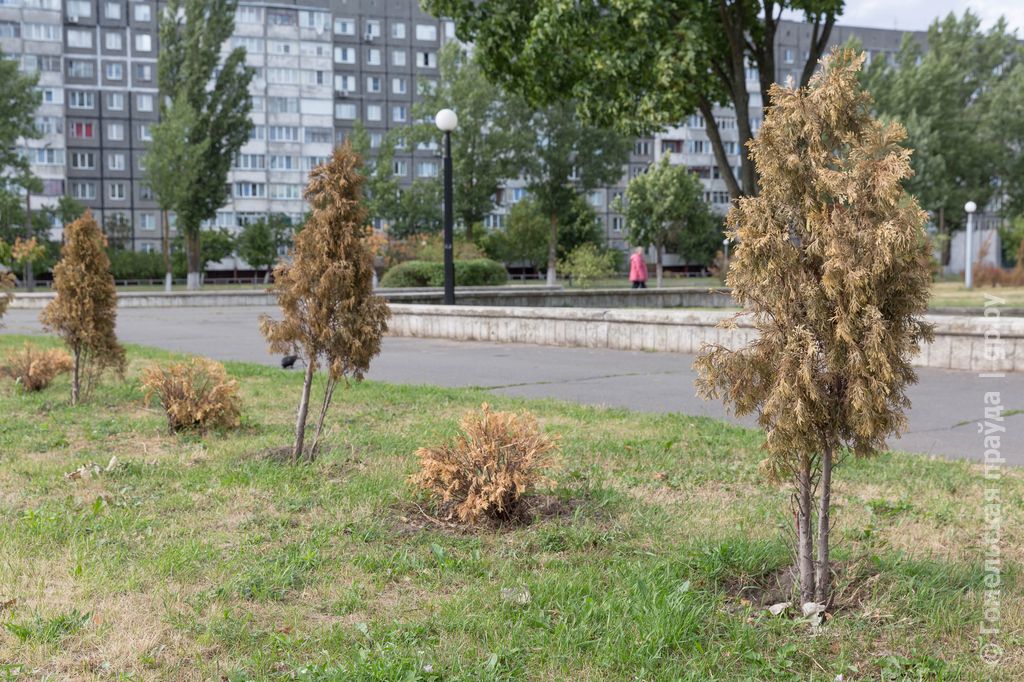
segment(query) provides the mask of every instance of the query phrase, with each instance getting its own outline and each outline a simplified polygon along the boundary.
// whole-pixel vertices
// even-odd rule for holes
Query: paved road
[[[395,383],[486,387],[500,394],[528,397],[545,397],[654,412],[676,412],[732,419],[718,402],[704,402],[693,394],[692,355],[551,347],[388,337],[381,354],[374,362],[368,378]],[[1000,391],[1006,410],[1023,410],[1006,418],[1003,452],[1008,462],[1024,466],[1024,375],[1013,374],[1001,379],[981,379],[971,372],[920,369],[920,383],[911,389],[910,431],[890,444],[896,449],[952,457],[982,458],[983,449],[976,422],[983,415],[985,391]],[[278,359],[269,355],[257,328],[258,315],[277,312],[270,308],[248,307],[228,309],[210,308],[125,309],[119,312],[118,335],[125,341],[224,359],[276,364]],[[5,332],[39,333],[38,310],[8,310]]]

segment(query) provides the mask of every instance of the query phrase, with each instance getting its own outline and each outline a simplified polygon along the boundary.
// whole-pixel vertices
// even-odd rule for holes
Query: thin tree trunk
[[[553,212],[550,217],[550,230],[548,254],[547,286],[552,287],[556,285],[557,246],[558,226],[557,215]]]
[[[656,253],[656,287],[660,289],[663,283],[663,247],[660,243],[655,245]]]
[[[162,211],[162,246],[165,270],[165,292],[171,293],[173,284],[173,271],[170,250],[170,231],[168,211],[166,209]]]
[[[829,551],[830,547],[830,500],[833,453],[832,447],[828,445],[823,453],[820,496],[818,502],[817,559],[815,582],[815,601],[820,604],[826,604],[830,595],[830,587],[831,575]]]
[[[699,109],[705,120],[705,128],[708,135],[720,174],[725,182],[731,198],[735,199],[742,196],[743,192],[734,173],[724,149],[724,144],[714,118],[712,104],[702,97],[699,104]]]
[[[314,375],[314,359],[309,357],[307,365],[302,394],[298,410],[295,433],[295,439],[292,456],[292,464],[297,463],[303,452],[303,448],[306,422],[308,412],[311,387]]]
[[[334,391],[338,381],[328,377],[325,387],[324,397],[317,422],[317,426],[313,442],[311,446],[309,459],[312,460],[316,456],[319,446],[327,411],[331,403]]]
[[[814,600],[813,540],[811,526],[812,489],[810,469],[810,461],[805,457],[801,462],[798,480],[797,503],[797,530],[798,552],[798,566],[800,585],[800,595],[802,604]]]
[[[187,244],[187,259],[188,263],[187,288],[190,290],[198,290],[201,286],[201,275],[202,265],[200,249],[200,232],[197,230],[187,234],[186,242]]]
[[[72,390],[71,401],[72,405],[77,405],[79,400],[80,390],[80,360],[81,356],[80,351],[76,349],[74,352],[74,368],[72,380]]]

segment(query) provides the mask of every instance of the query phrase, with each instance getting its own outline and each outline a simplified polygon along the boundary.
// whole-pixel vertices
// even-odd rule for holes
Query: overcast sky
[[[984,28],[991,26],[1001,15],[1006,17],[1011,31],[1016,29],[1018,38],[1024,38],[1024,0],[846,0],[844,11],[838,22],[845,25],[910,30],[925,30],[934,19],[953,12],[959,16],[968,8],[981,17]]]

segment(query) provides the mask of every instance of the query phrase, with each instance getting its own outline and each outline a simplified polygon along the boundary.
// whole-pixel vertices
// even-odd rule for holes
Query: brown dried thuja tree
[[[59,261],[53,269],[53,285],[56,295],[54,299],[43,311],[40,318],[45,328],[58,334],[69,348],[73,358],[72,388],[71,403],[76,404],[90,393],[95,381],[103,371],[111,368],[122,374],[125,366],[125,351],[116,338],[115,331],[117,298],[115,285],[106,251],[106,240],[90,211],[86,211],[82,216],[64,228],[64,243]]]
[[[886,437],[905,428],[906,387],[917,379],[909,361],[933,332],[920,316],[926,311],[930,281],[924,213],[900,183],[911,174],[908,151],[899,145],[906,135],[899,123],[884,125],[871,117],[871,98],[859,85],[857,75],[865,58],[845,49],[824,60],[824,68],[803,90],[775,86],[759,137],[748,146],[762,183],[759,196],[738,199],[727,217],[730,236],[739,243],[727,279],[733,295],[751,317],[760,337],[738,350],[706,345],[697,361],[699,391],[706,397],[722,397],[740,414],[755,412],[766,435],[763,470],[772,481],[793,484],[797,568],[801,601],[827,605],[830,599],[830,499],[833,469],[845,453],[866,457],[885,447]]]
[[[291,263],[280,262],[275,269],[273,291],[285,316],[280,322],[263,316],[260,323],[261,331],[270,343],[271,352],[296,354],[305,361],[306,371],[297,417],[292,462],[304,456],[304,440],[311,389],[316,370],[322,364],[328,369],[314,440],[305,456],[310,460],[314,458],[322,435],[325,417],[339,380],[361,380],[373,357],[378,354],[389,311],[384,300],[372,293],[373,256],[365,241],[368,223],[362,188],[364,180],[361,157],[347,143],[336,149],[329,160],[312,171],[304,194],[311,206],[311,214],[302,230],[296,235]]]

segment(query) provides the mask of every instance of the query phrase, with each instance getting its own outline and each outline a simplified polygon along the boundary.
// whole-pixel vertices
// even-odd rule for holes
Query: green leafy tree
[[[128,218],[125,214],[118,212],[111,212],[106,215],[103,222],[103,233],[106,239],[109,248],[115,250],[129,250],[132,244],[133,232],[132,226]]]
[[[29,159],[20,153],[21,140],[39,138],[39,133],[34,124],[35,113],[41,101],[41,95],[36,89],[38,74],[25,74],[20,71],[18,60],[8,58],[0,51],[0,83],[4,84],[0,98],[0,192],[15,193],[23,189],[36,189],[31,185],[33,178],[30,170]]]
[[[48,209],[49,215],[52,219],[56,219],[62,226],[67,225],[76,220],[83,215],[86,209],[84,204],[70,196],[66,195],[61,195],[55,205]]]
[[[584,288],[588,286],[595,280],[611,276],[615,273],[617,257],[615,253],[603,249],[590,242],[579,245],[561,261],[561,268],[572,280],[577,285]]]
[[[252,104],[248,89],[255,72],[245,65],[245,48],[232,48],[222,60],[221,49],[233,32],[237,0],[169,0],[160,20],[160,51],[158,59],[158,80],[161,94],[170,100],[171,112],[179,100],[184,99],[196,118],[179,144],[196,148],[184,153],[196,166],[181,194],[185,199],[175,207],[178,230],[185,235],[188,260],[188,285],[191,290],[199,287],[202,262],[200,235],[202,222],[213,219],[227,198],[227,178],[234,156],[248,139],[252,126],[250,115]],[[162,103],[162,115],[166,116],[168,106]]]
[[[389,228],[389,234],[395,238],[402,238],[415,234],[431,234],[440,232],[443,227],[442,202],[442,186],[436,179],[417,179],[409,186],[400,190],[396,213]]]
[[[371,156],[370,139],[362,120],[356,120],[349,139],[353,151],[359,154],[363,161],[358,170],[365,177],[365,199],[369,220],[378,219],[389,226],[395,223],[403,213],[400,184],[393,170],[395,145],[399,129],[393,129],[385,134],[375,156]]]
[[[296,235],[292,261],[277,264],[272,287],[284,315],[281,321],[262,316],[260,327],[273,352],[298,354],[307,366],[297,415],[292,460],[314,459],[322,435],[325,418],[338,381],[360,380],[379,351],[389,311],[383,299],[373,295],[373,255],[365,241],[368,220],[362,194],[365,177],[360,156],[347,144],[335,149],[332,158],[311,172],[305,195],[312,208],[312,213],[303,230]],[[305,449],[305,432],[312,384],[316,369],[325,366],[327,374],[315,435],[309,449]]]
[[[941,235],[948,235],[951,225],[965,226],[964,204],[971,199],[984,208],[1002,186],[1014,186],[1014,182],[999,182],[1001,175],[1009,179],[1014,158],[1020,159],[1020,146],[1013,147],[1012,130],[1021,131],[1021,110],[1012,111],[1013,101],[1024,105],[1024,97],[1006,85],[1018,87],[1024,83],[1021,73],[1024,51],[1002,19],[986,32],[981,29],[979,18],[968,10],[960,20],[952,13],[928,27],[927,49],[906,36],[893,66],[885,60],[875,60],[862,76],[873,97],[877,111],[886,119],[897,119],[907,128],[909,145],[915,150],[910,162],[915,173],[905,181],[908,189],[936,219]]]
[[[783,12],[798,12],[812,25],[807,58],[796,64],[799,85],[806,85],[827,45],[835,22],[843,9],[844,0],[599,0],[592,2],[567,2],[563,0],[426,0],[425,6],[432,14],[455,18],[458,37],[474,44],[474,52],[486,74],[501,86],[539,106],[556,101],[574,100],[583,120],[594,125],[615,126],[632,134],[650,133],[678,123],[696,110],[702,113],[719,169],[733,197],[757,193],[756,169],[743,154],[739,178],[735,176],[712,112],[716,103],[734,107],[740,146],[753,138],[746,73],[748,63],[757,71],[762,99],[766,106],[772,103],[770,86],[776,81],[775,39]]]
[[[125,366],[125,350],[118,342],[115,334],[117,299],[115,283],[110,271],[110,262],[105,252],[106,239],[88,210],[83,216],[65,227],[61,258],[53,270],[55,297],[42,312],[40,318],[45,329],[56,332],[70,349],[74,362],[70,400],[74,405],[88,396],[100,375],[107,369],[113,369],[122,374]]]
[[[277,262],[280,248],[289,244],[292,228],[290,219],[283,214],[273,214],[244,226],[237,236],[236,241],[238,255],[257,270],[267,269],[263,283],[269,283],[270,269]]]
[[[481,241],[483,247],[488,257],[508,264],[526,262],[539,269],[546,264],[549,227],[549,219],[532,199],[527,198],[514,203],[506,218],[506,226],[502,229],[497,229],[487,233]]]
[[[441,50],[438,60],[439,77],[436,87],[427,90],[425,80],[419,84],[425,91],[423,97],[414,107],[414,119],[426,121],[414,127],[409,137],[414,142],[433,142],[439,146],[443,145],[443,136],[433,123],[434,114],[444,107],[455,110],[459,118],[458,129],[452,133],[452,162],[455,218],[464,228],[467,240],[474,241],[474,226],[483,222],[494,206],[494,197],[506,179],[517,174],[515,155],[527,141],[524,131],[513,118],[516,108],[510,109],[501,90],[486,78],[481,67],[463,46],[451,41]]]
[[[631,141],[623,135],[609,129],[592,127],[584,124],[577,118],[573,103],[558,103],[527,114],[521,111],[517,119],[530,136],[530,145],[521,148],[517,155],[517,162],[530,194],[549,220],[547,271],[547,284],[555,286],[559,241],[559,224],[567,218],[567,211],[578,210],[579,195],[621,179],[631,146]]]
[[[197,137],[195,131],[199,118],[187,97],[179,97],[168,107],[162,107],[162,119],[153,127],[152,140],[146,150],[145,163],[145,180],[153,190],[161,210],[162,248],[165,270],[165,291],[170,291],[173,283],[173,266],[171,253],[170,212],[177,211],[191,200],[191,192],[202,180],[205,169],[204,162],[211,144],[211,139],[198,137],[195,143],[186,144],[182,142]]]
[[[200,244],[202,257],[200,266],[200,275],[204,274],[209,264],[219,262],[231,256],[235,250],[235,237],[227,228],[208,228],[200,231]],[[187,257],[183,236],[179,234],[172,242],[172,264],[175,274],[180,277],[191,271],[192,266]]]
[[[923,227],[927,216],[901,184],[911,174],[910,151],[899,146],[906,134],[898,123],[883,124],[871,116],[870,96],[860,87],[857,75],[864,58],[848,50],[834,53],[807,89],[773,88],[774,105],[750,151],[762,179],[760,196],[740,199],[730,211],[726,223],[738,244],[727,278],[734,299],[745,308],[760,336],[738,350],[707,344],[695,364],[699,374],[698,388],[705,397],[723,397],[740,414],[755,412],[766,435],[763,470],[771,480],[792,484],[796,524],[800,601],[829,605],[831,583],[830,528],[832,472],[846,451],[863,458],[884,448],[886,437],[906,427],[907,386],[917,380],[910,361],[933,331],[924,320],[930,289],[929,248]]]
[[[666,247],[672,244],[686,249],[679,252],[684,258],[705,260],[714,254],[714,249],[708,254],[705,242],[709,233],[708,226],[715,222],[702,198],[703,187],[698,179],[684,166],[671,166],[667,155],[646,172],[630,180],[625,193],[625,201],[617,200],[612,208],[624,214],[630,243],[639,246],[654,246],[656,253],[656,278],[658,288],[663,284],[663,257]]]

